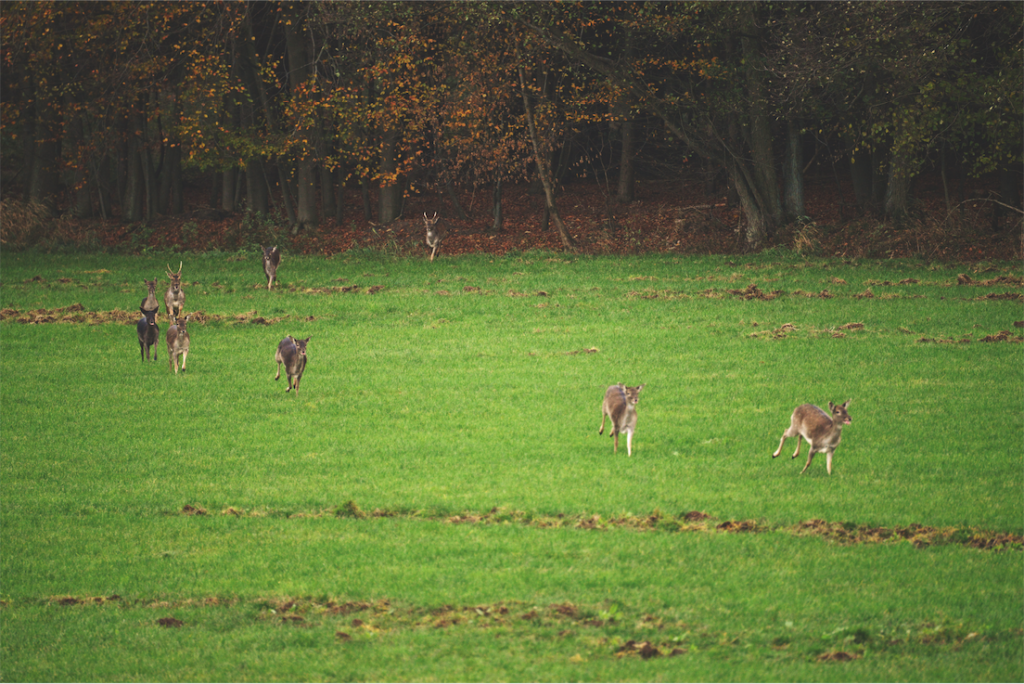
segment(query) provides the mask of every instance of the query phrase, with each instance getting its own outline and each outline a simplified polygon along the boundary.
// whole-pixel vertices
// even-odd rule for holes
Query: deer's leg
[[[791,458],[796,459],[799,455],[802,442],[801,441],[801,435],[798,434],[796,437],[797,441],[797,446],[796,450]],[[809,448],[811,447],[810,442],[808,442]],[[813,450],[811,453],[813,458]]]
[[[807,462],[801,472],[801,474],[803,474],[811,464],[815,452],[812,449],[809,454]]]
[[[830,476],[832,472],[832,467],[833,451],[829,450],[827,453],[827,471]]]
[[[627,455],[631,457],[631,442],[633,433],[631,429],[626,433],[627,437]]]
[[[277,361],[278,368],[277,369],[277,373],[274,379],[275,381],[279,380],[280,376],[281,365],[281,361]]]
[[[613,453],[617,453],[618,436],[618,432],[613,429],[612,434],[614,442],[614,449]]]
[[[601,426],[600,427],[599,431],[599,435],[603,434],[603,430],[605,425],[605,419],[607,414],[606,414],[602,412]]]
[[[785,431],[782,436],[778,447],[776,451],[772,454],[772,458],[775,458],[779,456],[782,450],[782,448],[787,438]]]
[[[185,369],[185,365],[187,360],[187,356],[188,352],[186,351],[182,353],[182,360],[181,369],[184,373]]]

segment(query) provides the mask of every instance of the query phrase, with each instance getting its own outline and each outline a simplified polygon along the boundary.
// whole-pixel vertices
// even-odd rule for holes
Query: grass
[[[164,271],[159,257],[5,255],[0,293],[0,407],[2,411],[0,667],[2,680],[923,680],[1020,680],[1022,676],[1022,430],[1020,264],[943,265],[916,261],[806,261],[780,251],[743,259],[653,256],[568,258],[558,254],[394,260],[370,252],[329,258],[285,257],[282,289],[266,292],[257,255],[189,254],[183,272],[192,341],[187,373],[171,374],[162,338],[157,363],[140,363],[132,322],[100,324],[98,312],[137,310],[143,283]],[[851,399],[851,417],[829,478],[821,454],[802,477],[803,459],[769,459],[795,405]],[[613,382],[644,383],[632,459],[596,434],[604,388]],[[273,381],[275,344],[286,334],[309,337],[309,365],[298,397]],[[80,321],[23,325],[47,317]],[[688,523],[692,510],[711,517]],[[809,519],[831,526],[827,537]]]

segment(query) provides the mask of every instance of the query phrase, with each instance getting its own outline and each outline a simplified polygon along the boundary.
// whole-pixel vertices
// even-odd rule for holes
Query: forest
[[[0,98],[0,158],[3,248],[241,248],[272,237],[299,251],[329,253],[362,244],[401,247],[422,238],[420,211],[442,211],[452,234],[448,252],[542,246],[573,251],[758,251],[775,245],[874,256],[914,254],[963,258],[1021,255],[1023,4],[1010,2],[838,2],[834,3],[574,2],[243,2],[5,2],[0,7],[3,77]]]

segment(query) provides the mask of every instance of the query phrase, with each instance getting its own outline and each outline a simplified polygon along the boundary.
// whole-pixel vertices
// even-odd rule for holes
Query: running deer
[[[146,300],[144,300],[140,310],[144,316],[137,323],[137,334],[140,347],[140,354],[143,361],[148,360],[152,348],[152,360],[157,361],[157,347],[159,340],[159,328],[156,322],[157,307],[148,310],[145,306]]]
[[[278,365],[277,374],[274,379],[279,380],[281,373],[281,365],[284,364],[289,386],[286,393],[293,389],[293,378],[294,380],[294,388],[297,396],[300,382],[307,362],[306,350],[310,337],[303,340],[298,340],[289,335],[284,338],[279,344],[275,354],[275,360]]]
[[[265,274],[267,278],[268,285],[267,285],[269,291],[276,277],[276,272],[281,259],[281,253],[278,247],[264,247],[261,245],[260,247],[263,253],[263,266]]]
[[[639,400],[639,393],[644,388],[644,384],[634,387],[628,387],[621,383],[608,387],[602,405],[602,417],[599,435],[603,433],[606,416],[611,420],[610,434],[614,439],[614,453],[617,453],[618,435],[625,431],[627,439],[627,455],[631,457],[631,441],[636,428],[637,417],[636,412],[636,406]]]
[[[808,442],[810,452],[806,464],[801,472],[802,475],[810,465],[815,453],[827,453],[827,472],[831,476],[833,453],[840,442],[842,426],[852,424],[847,409],[851,399],[841,405],[828,404],[831,415],[815,405],[807,404],[798,406],[792,414],[790,427],[783,433],[778,449],[772,454],[772,458],[778,457],[787,438],[797,437],[797,447],[792,457],[794,459],[800,455],[801,437]]]
[[[142,302],[140,306],[144,313],[151,310],[155,311],[158,310],[159,305],[155,295],[156,283],[156,279],[149,281],[143,281],[144,285],[146,285],[148,289],[148,295]]]
[[[425,239],[427,247],[432,250],[430,260],[433,261],[435,256],[439,249],[442,241],[445,236],[444,224],[438,225],[441,220],[436,211],[434,215],[431,219],[425,212],[423,216],[426,230],[426,235]]]
[[[165,295],[165,303],[167,314],[171,321],[175,321],[179,316],[183,315],[184,311],[185,294],[181,288],[181,276],[182,264],[180,263],[178,273],[173,273],[168,265],[167,270],[167,274],[170,280],[170,285]]]
[[[166,341],[168,352],[170,366],[176,375],[178,371],[178,357],[181,356],[181,369],[184,373],[188,354],[190,338],[186,326],[190,316],[183,318],[179,316],[176,320],[176,324],[169,327],[166,336]]]

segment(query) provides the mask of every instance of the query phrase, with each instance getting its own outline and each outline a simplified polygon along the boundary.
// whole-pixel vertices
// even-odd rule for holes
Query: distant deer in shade
[[[271,289],[273,282],[276,278],[276,272],[281,260],[281,253],[277,246],[271,247],[266,247],[260,246],[263,253],[263,267],[267,280],[267,289]]]
[[[294,389],[297,394],[307,361],[306,351],[310,336],[303,340],[296,339],[289,335],[280,342],[275,353],[275,360],[278,365],[277,375],[273,379],[278,380],[281,375],[281,365],[284,364],[289,386],[286,392],[292,391],[294,382]]]
[[[841,405],[828,404],[831,415],[815,405],[809,404],[800,405],[793,412],[790,426],[784,431],[777,450],[772,454],[772,458],[778,457],[787,438],[797,437],[797,447],[792,457],[795,459],[800,455],[801,437],[808,442],[810,452],[806,464],[801,472],[802,475],[810,465],[815,453],[827,453],[827,472],[831,476],[833,453],[840,442],[842,427],[852,422],[847,411],[851,399]]]
[[[599,434],[603,434],[604,426],[606,417],[610,418],[611,427],[610,434],[614,439],[614,453],[617,453],[618,435],[625,431],[627,439],[627,455],[631,457],[631,441],[636,428],[637,419],[636,406],[639,400],[639,394],[645,385],[628,387],[620,383],[607,388],[602,405],[602,419]]]
[[[181,288],[181,276],[182,264],[180,263],[178,273],[172,272],[169,266],[167,268],[167,274],[170,280],[170,285],[165,294],[164,300],[167,314],[172,322],[184,313],[185,294]]]
[[[442,221],[436,211],[432,218],[427,216],[425,212],[423,216],[426,230],[425,240],[427,247],[432,250],[430,260],[433,261],[440,248],[441,243],[445,236],[445,227],[443,221],[439,227],[438,223]]]
[[[178,371],[178,358],[181,357],[181,371],[185,371],[187,356],[189,352],[190,342],[189,334],[186,328],[186,324],[190,317],[178,317],[175,324],[170,327],[167,332],[166,337],[170,367],[176,375]]]
[[[157,347],[159,340],[159,328],[156,322],[157,308],[147,309],[143,306],[140,310],[144,316],[137,323],[137,335],[140,347],[141,361],[149,360],[152,349],[152,360],[157,361]]]

